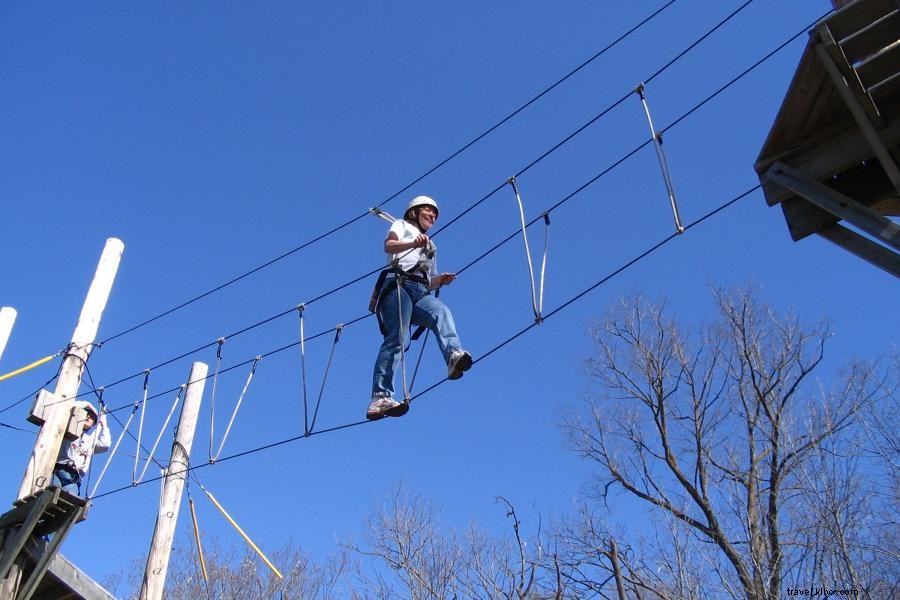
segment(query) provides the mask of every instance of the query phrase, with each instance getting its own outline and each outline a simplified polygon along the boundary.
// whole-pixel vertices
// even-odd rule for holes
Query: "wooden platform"
[[[81,522],[87,518],[88,506],[84,499],[55,487],[51,487],[24,498],[17,500],[13,503],[14,508],[0,516],[0,529],[21,525],[39,503],[46,502],[46,506],[41,512],[34,526],[34,534],[40,536],[48,535],[58,530],[60,524],[77,508],[83,508],[76,522]],[[52,495],[45,499],[47,491]]]
[[[49,487],[16,501],[12,509],[0,516],[0,538],[2,545],[0,552],[0,578],[7,593],[16,594],[15,600],[74,598],[92,598],[105,599],[113,597],[58,554],[58,550],[67,535],[76,523],[84,520],[87,508],[86,500],[55,487]]]
[[[900,4],[895,0],[857,0],[822,20],[810,32],[810,38],[778,114],[754,166],[762,184],[767,204],[781,206],[792,238],[796,241],[815,233],[838,244],[882,268],[900,277],[900,236],[889,216],[900,216],[900,74]],[[833,201],[839,206],[852,202],[855,210],[849,221],[846,214],[836,214]],[[869,229],[888,231],[887,235],[863,237],[856,230],[868,233]],[[789,169],[773,170],[779,163]]]

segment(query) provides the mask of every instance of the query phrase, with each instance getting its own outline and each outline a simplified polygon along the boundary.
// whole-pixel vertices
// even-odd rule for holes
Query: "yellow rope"
[[[203,488],[204,492],[218,509],[243,538],[246,542],[266,564],[280,579],[284,579],[281,573],[268,559],[250,538],[232,518],[209,491]]]
[[[195,506],[193,499],[189,497],[189,504],[192,518],[194,533],[198,551],[200,564],[204,580],[208,583],[209,581],[206,565],[201,543],[199,531],[199,527],[196,515]]]
[[[55,358],[58,354],[50,355],[23,367],[8,373],[4,375],[0,376],[0,381],[6,380],[29,370],[37,367]]]

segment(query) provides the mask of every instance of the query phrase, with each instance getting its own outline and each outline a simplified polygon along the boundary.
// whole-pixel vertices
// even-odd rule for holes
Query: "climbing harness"
[[[549,229],[550,221],[548,212],[542,213],[545,226],[544,233],[544,247],[540,273],[539,292],[536,291],[533,261],[527,236],[527,227],[524,214],[524,207],[518,187],[516,177],[512,176],[507,180],[513,190],[517,200],[519,211],[522,233],[528,265],[531,287],[531,300],[536,323],[540,324],[543,320],[542,312],[545,275],[549,244]]]
[[[674,190],[667,162],[666,155],[663,148],[663,140],[662,133],[655,130],[652,120],[648,104],[644,93],[645,87],[643,83],[639,83],[634,90],[639,96],[645,112],[662,174],[668,197],[673,214],[676,230],[676,234],[682,234],[685,229],[681,220],[677,204]]]
[[[388,333],[379,313],[378,308],[385,295],[392,292],[385,284],[389,276],[393,276],[397,295],[398,315],[398,322],[403,324],[402,301],[402,286],[405,281],[411,281],[429,288],[430,282],[426,274],[428,270],[427,262],[434,258],[436,250],[431,240],[423,250],[424,257],[409,270],[403,270],[399,265],[399,257],[394,259],[389,267],[380,272],[370,297],[368,309],[376,315],[380,331],[384,336]],[[401,344],[400,350],[402,387],[404,400],[401,407],[395,410],[394,416],[400,416],[406,413],[411,399],[411,392],[422,358],[427,337],[427,327],[419,325],[411,334],[407,344]],[[407,385],[406,355],[412,343],[420,338],[424,332],[426,337],[421,346],[412,377]],[[438,210],[436,203],[428,197],[420,196],[413,199],[407,208],[407,212],[418,206],[430,206]],[[397,220],[376,206],[369,210],[373,215],[392,223]],[[439,289],[434,295],[439,296]],[[415,250],[411,248],[406,254]]]
[[[304,313],[305,309],[305,305],[301,304],[297,306],[300,324],[300,352],[301,366],[302,386],[304,410],[304,436],[308,437],[313,432],[328,376],[333,359],[336,347],[341,338],[344,325],[340,324],[335,326],[335,335],[323,375],[311,422],[309,420],[306,367],[305,360],[305,330],[304,326],[305,318]]]

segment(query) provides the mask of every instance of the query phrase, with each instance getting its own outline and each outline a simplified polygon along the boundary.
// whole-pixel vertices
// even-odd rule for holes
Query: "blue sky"
[[[474,146],[394,198],[400,190],[659,8],[664,2],[475,3],[304,3],[8,4],[0,17],[0,192],[3,198],[0,303],[20,313],[0,366],[3,373],[62,349],[68,341],[106,237],[122,238],[126,249],[98,337],[103,341],[295,248],[381,204],[396,215],[414,194],[429,194],[441,204],[440,227],[480,202],[436,237],[442,271],[465,266],[518,229],[518,209],[510,187],[489,193],[608,107],[608,113],[517,178],[528,220],[539,215],[650,139],[638,96],[615,103],[744,3],[678,0],[644,26]],[[832,364],[852,356],[871,356],[889,349],[898,332],[897,280],[818,238],[791,243],[780,209],[768,208],[758,190],[619,274],[477,364],[461,381],[440,384],[415,402],[409,415],[279,444],[303,433],[298,347],[294,346],[261,360],[222,456],[247,454],[196,470],[197,475],[260,546],[273,548],[289,540],[319,556],[335,550],[335,540],[361,536],[368,511],[399,482],[433,500],[449,526],[463,526],[473,519],[502,531],[504,512],[493,499],[505,495],[525,517],[569,512],[590,470],[564,448],[559,419],[590,387],[579,366],[591,349],[586,326],[614,300],[633,290],[666,300],[687,323],[710,319],[710,286],[754,284],[775,306],[796,308],[810,320],[833,319]],[[297,342],[299,321],[293,312],[234,337],[229,335],[310,300],[380,266],[386,223],[370,215],[196,303],[103,345],[90,359],[90,373],[97,386],[131,378],[106,390],[104,399],[123,423],[142,394],[142,371],[225,336],[222,365],[228,367]],[[552,311],[671,234],[674,228],[654,150],[647,145],[552,212],[544,312]],[[683,221],[690,223],[758,184],[752,168],[807,39],[803,35],[665,133],[665,146]],[[742,71],[829,11],[830,2],[757,0],[646,85],[656,129],[666,128]],[[454,313],[463,342],[477,359],[533,322],[523,244],[517,236],[469,268],[442,296]],[[97,580],[146,554],[155,517],[159,485],[152,482],[103,496],[62,550]],[[334,356],[318,418],[318,429],[354,423],[363,419],[379,337],[373,318],[346,327]],[[364,316],[373,276],[310,304],[304,325],[309,335]],[[35,436],[3,427],[0,431],[4,493],[14,499]],[[160,394],[184,382],[193,359],[215,364],[214,346],[151,371],[150,394]],[[25,397],[54,374],[57,361],[0,384],[0,410]],[[219,376],[216,403],[218,436],[246,379],[249,365]],[[309,394],[314,402],[331,349],[331,333],[306,343]],[[126,438],[98,493],[129,487],[135,447]],[[239,537],[204,498],[197,499],[204,532],[239,545]],[[424,390],[446,375],[439,353],[429,339],[415,390]],[[191,458],[196,467],[209,459],[209,385]],[[175,392],[148,402],[144,441],[156,437]],[[26,403],[0,413],[0,422],[27,430]],[[528,236],[539,255],[543,232],[534,226]],[[640,517],[624,504],[615,508],[624,519]],[[178,535],[189,532],[189,518],[182,512]],[[157,456],[168,457],[168,437]]]

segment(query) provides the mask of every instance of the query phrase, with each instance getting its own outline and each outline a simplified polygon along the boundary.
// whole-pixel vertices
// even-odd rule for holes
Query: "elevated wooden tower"
[[[769,206],[780,204],[791,235],[795,242],[815,233],[900,278],[900,228],[892,218],[900,215],[900,35],[900,0],[860,0],[834,3],[843,6],[815,26],[777,116],[755,165]]]

